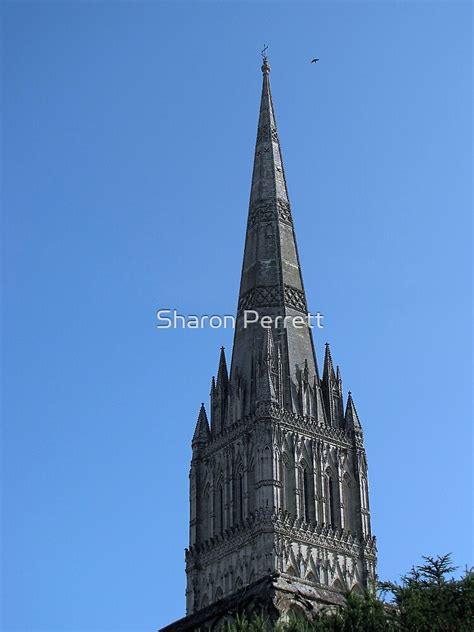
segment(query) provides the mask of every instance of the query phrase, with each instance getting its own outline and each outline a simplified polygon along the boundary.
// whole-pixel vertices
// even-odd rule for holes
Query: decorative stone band
[[[246,310],[250,310],[261,307],[283,306],[284,305],[307,314],[307,308],[305,296],[303,291],[288,285],[284,285],[283,293],[280,286],[276,285],[274,286],[262,286],[253,288],[243,295],[239,300],[237,314],[239,316]]]
[[[241,523],[228,528],[224,532],[209,539],[197,547],[191,547],[185,551],[185,555],[188,568],[194,565],[197,556],[202,556],[199,561],[206,562],[226,552],[226,547],[235,551],[236,541],[248,539],[249,535],[262,531],[291,537],[293,541],[296,541],[323,547],[353,555],[358,555],[362,552],[369,557],[375,557],[377,551],[375,536],[360,537],[342,529],[332,527],[326,524],[309,523],[282,510],[259,508]]]
[[[290,206],[287,200],[280,198],[275,199],[270,199],[260,200],[251,204],[249,209],[248,224],[249,228],[253,226],[258,222],[268,222],[273,220],[277,217],[281,221],[290,225],[293,225]]]
[[[249,431],[254,430],[256,422],[271,419],[275,422],[279,422],[284,429],[290,431],[298,430],[313,439],[320,442],[330,441],[343,448],[349,448],[353,446],[353,438],[355,434],[357,447],[363,450],[362,438],[358,439],[356,433],[340,428],[333,427],[319,423],[313,417],[304,417],[284,409],[276,404],[261,402],[257,407],[255,414],[250,415],[225,427],[222,433],[212,436],[202,452],[202,457],[207,458],[224,447],[231,444],[240,436],[245,436]]]

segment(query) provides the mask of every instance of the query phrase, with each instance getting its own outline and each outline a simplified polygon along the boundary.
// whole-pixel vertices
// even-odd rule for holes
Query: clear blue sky
[[[315,336],[320,364],[323,342],[330,340],[335,361],[341,364],[345,390],[351,389],[364,426],[370,473],[373,526],[378,539],[380,577],[394,580],[425,554],[452,552],[456,565],[472,563],[471,546],[470,272],[472,11],[470,3],[298,3],[8,2],[3,4],[4,300],[3,627],[11,631],[151,631],[184,614],[184,550],[187,540],[190,441],[201,400],[206,402],[221,343],[230,351],[232,331],[156,331],[155,309],[172,306],[185,313],[233,313],[237,298],[261,80],[259,51],[269,43],[273,93],[310,309],[324,313],[326,328]]]

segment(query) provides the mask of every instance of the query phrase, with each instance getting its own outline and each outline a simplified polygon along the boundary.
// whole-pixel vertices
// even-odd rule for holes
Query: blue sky
[[[259,51],[269,43],[272,86],[309,306],[325,314],[325,329],[315,335],[320,364],[324,341],[331,341],[334,360],[341,365],[345,391],[351,388],[365,431],[370,473],[373,527],[378,539],[380,577],[394,580],[424,555],[452,552],[456,565],[472,564],[470,286],[472,8],[469,3],[441,2],[294,3],[10,2],[3,3],[4,300],[3,550],[3,629],[13,631],[151,631],[184,614],[184,549],[187,543],[189,444],[201,401],[206,401],[222,343],[230,353],[232,331],[156,331],[155,309],[170,307],[185,313],[234,313],[237,298],[261,80]]]

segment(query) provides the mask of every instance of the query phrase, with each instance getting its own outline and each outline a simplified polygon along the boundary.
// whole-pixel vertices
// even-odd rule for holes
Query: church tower
[[[326,344],[322,376],[318,369],[311,331],[305,319],[308,312],[270,87],[270,66],[265,56],[262,64],[263,82],[236,325],[229,374],[225,354],[221,348],[217,377],[212,379],[209,412],[201,405],[192,441],[192,459],[190,473],[190,539],[186,557],[187,588],[186,592],[187,616],[164,629],[169,631],[214,629],[236,612],[266,612],[274,621],[292,612],[303,612],[309,617],[322,605],[343,603],[343,589],[364,590],[375,577],[376,549],[370,526],[367,468],[362,429],[352,396],[348,394],[345,409],[340,369],[334,367],[330,349]],[[260,320],[245,327],[245,315],[251,310]],[[261,326],[264,315],[270,323],[270,327]]]

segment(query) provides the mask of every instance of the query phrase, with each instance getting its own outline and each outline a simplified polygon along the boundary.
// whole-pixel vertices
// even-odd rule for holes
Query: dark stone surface
[[[324,606],[334,606],[343,604],[344,600],[340,593],[319,588],[310,587],[295,580],[286,579],[274,573],[240,590],[233,594],[210,605],[196,613],[183,618],[161,629],[160,632],[187,632],[195,630],[218,630],[226,622],[232,622],[236,615],[245,614],[250,617],[254,614],[263,614],[272,622],[276,622],[290,612],[297,613],[303,613],[310,618],[312,613]]]

